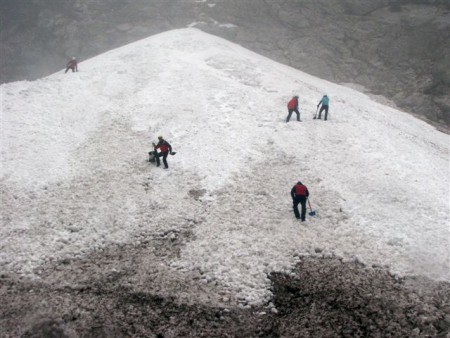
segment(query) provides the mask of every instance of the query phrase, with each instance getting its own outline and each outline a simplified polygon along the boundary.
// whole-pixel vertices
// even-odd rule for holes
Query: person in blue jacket
[[[329,97],[326,95],[324,95],[319,103],[318,102],[317,108],[321,105],[322,105],[319,112],[318,119],[322,119],[321,118],[322,111],[325,111],[324,120],[328,120],[327,119],[329,107]]]

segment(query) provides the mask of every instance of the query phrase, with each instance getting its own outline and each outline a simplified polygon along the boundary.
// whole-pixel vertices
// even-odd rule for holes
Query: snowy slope
[[[79,63],[79,73],[57,73],[35,82],[19,82],[2,85],[1,185],[2,193],[2,225],[0,229],[0,270],[38,277],[39,264],[67,257],[78,257],[113,243],[138,243],[155,234],[191,232],[178,260],[167,261],[167,265],[188,276],[197,270],[203,273],[205,283],[215,283],[253,305],[270,298],[268,272],[288,271],[303,254],[335,254],[347,260],[357,259],[368,264],[385,265],[398,274],[420,274],[436,279],[449,280],[449,137],[407,114],[377,103],[357,91],[330,83],[277,63],[224,40],[190,28],[156,35]],[[298,179],[309,187],[312,206],[318,215],[300,224],[293,216],[289,191]],[[146,162],[147,154],[158,135],[164,135],[178,154],[169,158],[169,170],[165,171]],[[285,123],[287,102],[294,93],[300,96],[302,122]],[[330,121],[312,120],[317,104],[324,92],[331,97]]]

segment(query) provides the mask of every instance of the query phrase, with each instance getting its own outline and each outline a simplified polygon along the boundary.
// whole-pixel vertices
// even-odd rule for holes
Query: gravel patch
[[[304,257],[290,274],[276,273],[271,274],[273,298],[270,303],[248,309],[243,309],[231,295],[225,295],[217,285],[203,284],[198,276],[186,276],[169,270],[161,259],[177,253],[181,240],[162,236],[136,246],[118,246],[93,254],[83,260],[66,260],[40,269],[38,278],[34,280],[8,274],[0,275],[0,296],[2,303],[0,310],[1,337],[255,337],[450,337],[450,285],[418,278],[397,278],[381,267],[367,267],[357,262],[345,262],[336,258]],[[163,254],[156,255],[148,248],[157,243],[166,248]],[[190,237],[186,234],[178,234],[177,238]]]

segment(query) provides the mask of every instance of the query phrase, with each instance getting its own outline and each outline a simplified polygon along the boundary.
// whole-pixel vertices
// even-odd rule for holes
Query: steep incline
[[[450,3],[446,0],[405,0],[397,1],[375,0],[186,0],[108,0],[36,1],[3,0],[0,4],[2,55],[0,62],[0,82],[40,78],[64,66],[68,59],[74,55],[83,60],[142,38],[171,29],[194,27],[237,43],[256,52],[293,67],[336,83],[353,83],[376,95],[387,97],[405,111],[419,114],[448,131],[450,120],[450,24],[449,15]]]
[[[389,266],[394,274],[422,274],[432,278],[448,280],[448,219],[448,137],[409,115],[376,103],[359,92],[324,81],[270,60],[231,43],[193,29],[169,31],[86,60],[80,73],[58,73],[38,81],[1,85],[4,104],[2,115],[2,226],[0,230],[0,265],[5,271],[37,277],[42,263],[82,257],[96,250],[104,250],[114,244],[143,244],[158,236],[182,242],[177,253],[164,257],[164,268],[189,279],[197,278],[238,298],[245,304],[259,304],[271,298],[269,275],[273,271],[289,271],[302,255],[336,255],[346,260],[358,260],[369,264]],[[289,190],[299,178],[311,189],[311,203],[319,215],[300,225],[292,216]],[[170,169],[165,171],[146,162],[151,143],[161,134],[172,143],[177,155],[169,158]],[[287,101],[294,94],[300,95],[303,122],[285,122]],[[331,97],[330,119],[326,122],[311,119],[323,92]],[[140,278],[146,280],[145,269]]]

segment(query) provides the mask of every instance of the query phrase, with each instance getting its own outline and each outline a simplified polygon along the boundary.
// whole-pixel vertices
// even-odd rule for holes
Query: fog
[[[450,57],[450,26],[448,1],[322,0],[283,1],[237,0],[135,0],[106,0],[102,1],[84,0],[47,1],[31,0],[6,0],[1,3],[2,27],[1,31],[2,53],[0,82],[38,79],[63,68],[70,57],[75,56],[80,60],[85,60],[106,51],[154,34],[173,29],[193,26],[204,31],[227,39],[277,61],[330,81],[355,86],[373,95],[388,99],[391,105],[420,116],[442,128],[448,127],[450,120]],[[227,29],[224,24],[232,24],[234,29]]]

